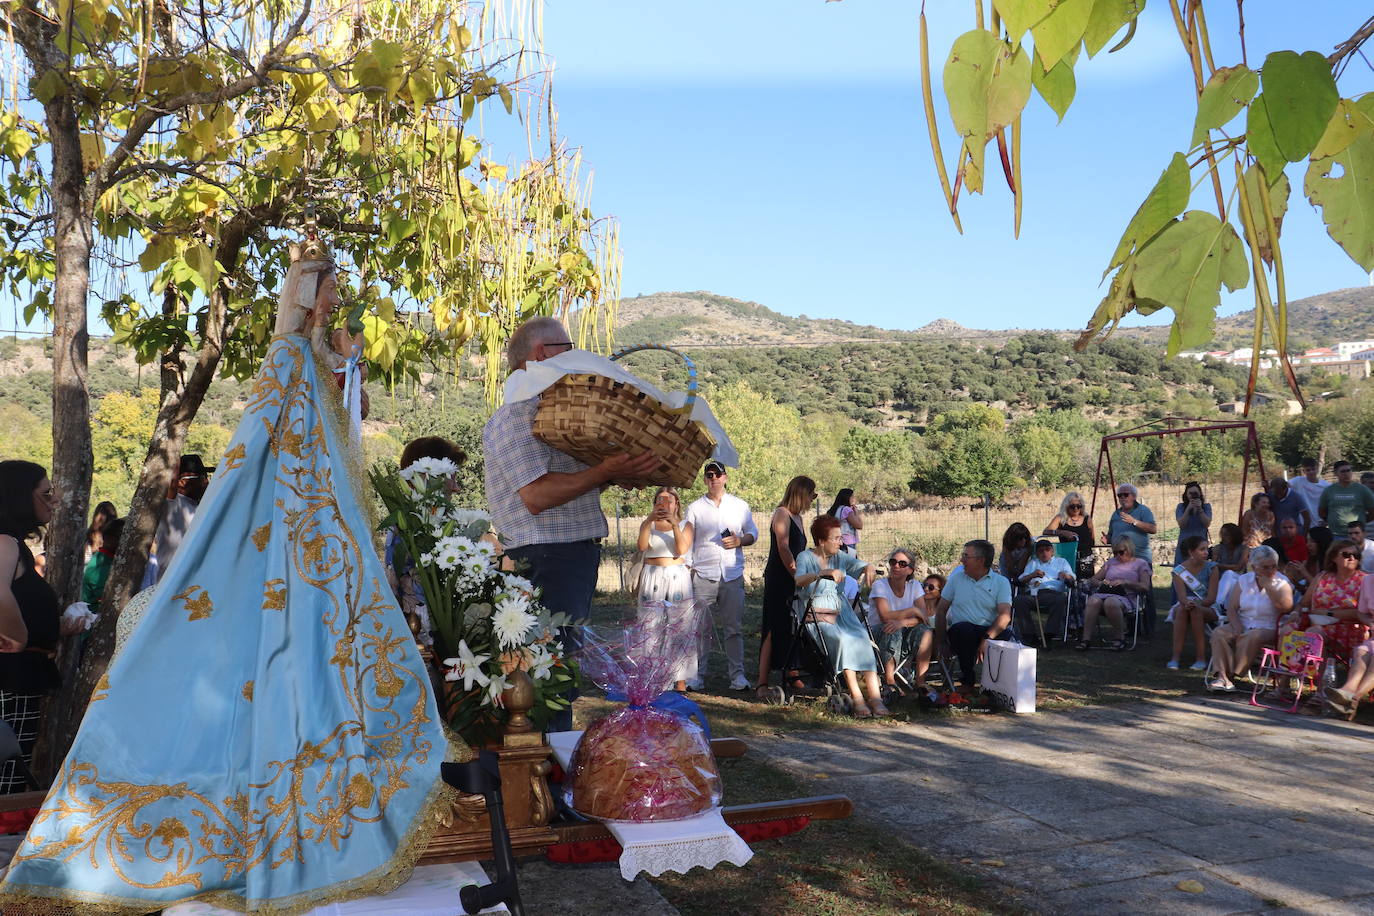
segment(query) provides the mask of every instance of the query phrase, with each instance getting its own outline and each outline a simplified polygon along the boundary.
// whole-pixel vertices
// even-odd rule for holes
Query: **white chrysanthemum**
[[[459,526],[464,528],[477,523],[485,523],[490,524],[492,518],[488,514],[479,510],[451,507],[447,513],[448,519],[454,522]]]
[[[523,644],[526,636],[537,621],[536,617],[527,610],[528,604],[506,599],[498,603],[492,618],[493,629],[502,649],[509,649]]]
[[[533,596],[535,588],[532,582],[527,578],[511,573],[504,573],[504,590],[511,592],[518,591]]]
[[[415,477],[422,476],[431,478],[452,475],[457,473],[459,469],[455,463],[448,459],[425,457],[417,460],[401,471],[400,476],[408,482],[413,481]]]

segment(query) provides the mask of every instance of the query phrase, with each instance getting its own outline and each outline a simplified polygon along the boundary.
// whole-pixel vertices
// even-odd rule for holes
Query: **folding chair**
[[[8,722],[0,721],[0,766],[8,762],[13,762],[16,771],[24,780],[27,785],[35,790],[42,788],[37,782],[23,759],[21,745],[13,728]]]

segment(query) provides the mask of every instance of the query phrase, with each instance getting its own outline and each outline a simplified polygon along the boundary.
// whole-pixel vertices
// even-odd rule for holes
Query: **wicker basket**
[[[623,486],[672,486],[683,488],[694,486],[701,469],[717,444],[702,423],[691,419],[697,388],[695,367],[689,357],[666,346],[646,345],[622,349],[611,356],[612,361],[639,350],[663,350],[684,359],[689,373],[687,396],[684,407],[672,409],[634,386],[595,374],[568,374],[543,392],[533,426],[534,435],[549,445],[590,465],[621,451],[634,454],[650,451],[662,460],[658,470],[647,478],[614,481]]]

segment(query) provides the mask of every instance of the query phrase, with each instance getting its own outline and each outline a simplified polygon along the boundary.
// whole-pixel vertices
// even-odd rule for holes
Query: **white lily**
[[[472,690],[475,684],[479,686],[489,686],[492,679],[481,670],[481,666],[490,659],[489,655],[475,655],[463,640],[459,642],[459,657],[444,659],[444,664],[450,669],[444,677],[449,681],[463,680],[465,690]]]
[[[490,703],[497,706],[502,706],[501,693],[511,686],[503,674],[490,677],[487,687],[487,698]]]

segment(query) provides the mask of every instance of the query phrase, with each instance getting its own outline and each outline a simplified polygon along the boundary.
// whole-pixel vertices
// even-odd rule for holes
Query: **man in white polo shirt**
[[[1331,486],[1331,482],[1319,478],[1317,462],[1314,458],[1303,458],[1301,464],[1302,474],[1287,480],[1291,491],[1300,495],[1308,508],[1312,528],[1327,524],[1319,513],[1320,498],[1323,490]]]
[[[711,461],[704,468],[707,492],[688,506],[685,521],[693,526],[692,575],[694,597],[707,606],[722,635],[732,690],[741,691],[751,688],[744,670],[742,620],[744,604],[743,548],[757,541],[758,532],[749,507],[743,500],[726,492],[727,470],[721,462]],[[699,690],[708,669],[709,642],[703,641],[698,664],[698,678],[688,685]]]

